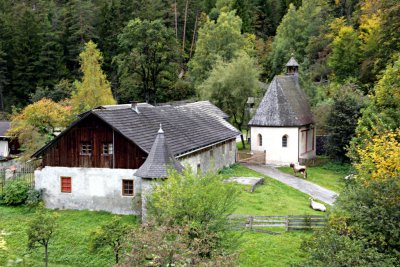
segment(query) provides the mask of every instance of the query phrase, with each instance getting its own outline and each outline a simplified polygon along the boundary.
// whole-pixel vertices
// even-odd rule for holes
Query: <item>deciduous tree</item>
[[[117,104],[112,94],[110,84],[101,68],[103,58],[101,53],[94,42],[90,41],[85,46],[85,50],[80,55],[81,70],[83,74],[81,81],[76,81],[75,84],[76,89],[73,93],[71,99],[71,104],[74,112],[78,113],[86,111],[101,105],[108,105]]]
[[[258,81],[259,73],[258,69],[253,59],[252,59],[246,54],[244,53],[228,63],[221,61],[217,62],[209,76],[199,87],[199,91],[202,98],[209,99],[230,116],[233,123],[241,132],[247,124],[250,115],[248,109],[247,102],[249,97],[254,97],[258,95],[260,86]],[[243,147],[245,147],[245,143],[242,135],[242,141]]]

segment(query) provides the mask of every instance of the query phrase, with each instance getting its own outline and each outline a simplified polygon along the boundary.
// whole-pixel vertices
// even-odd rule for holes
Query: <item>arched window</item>
[[[260,134],[258,134],[258,145],[261,146],[262,146],[262,135]]]
[[[287,147],[288,137],[289,136],[285,135],[282,137],[282,147]]]

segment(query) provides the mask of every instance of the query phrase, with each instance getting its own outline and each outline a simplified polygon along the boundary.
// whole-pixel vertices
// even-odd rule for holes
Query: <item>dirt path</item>
[[[260,165],[242,164],[246,167],[263,174],[277,180],[311,196],[316,199],[320,200],[332,206],[335,200],[338,195],[336,192],[332,191],[313,183],[298,177],[281,172],[275,168],[270,166]]]

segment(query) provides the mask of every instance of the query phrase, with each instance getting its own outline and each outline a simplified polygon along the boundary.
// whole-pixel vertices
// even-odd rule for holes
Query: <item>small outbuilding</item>
[[[316,154],[315,141],[315,124],[308,100],[307,96],[301,88],[298,79],[298,62],[292,57],[286,65],[287,71],[285,75],[279,75],[274,77],[267,90],[255,114],[250,121],[249,124],[251,131],[251,150],[257,152],[264,151],[267,164],[274,164],[281,165],[298,162],[303,162],[315,158]]]
[[[13,139],[5,133],[10,129],[11,125],[12,124],[8,121],[0,121],[0,160],[6,159],[11,155],[19,154],[18,153],[19,145],[17,141]]]

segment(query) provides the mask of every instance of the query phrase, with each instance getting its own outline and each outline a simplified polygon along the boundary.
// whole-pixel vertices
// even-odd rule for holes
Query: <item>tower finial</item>
[[[158,132],[159,134],[163,134],[164,132],[162,128],[162,123],[160,123],[160,128]]]

